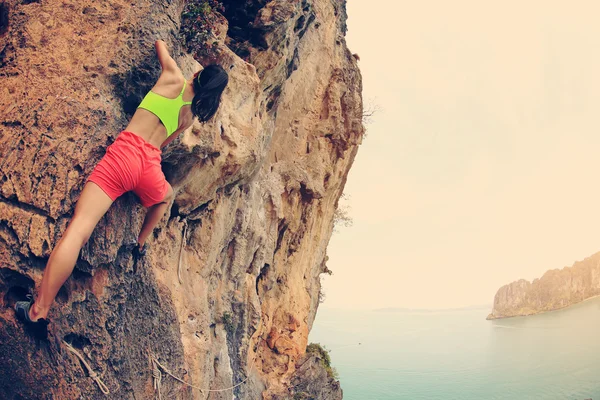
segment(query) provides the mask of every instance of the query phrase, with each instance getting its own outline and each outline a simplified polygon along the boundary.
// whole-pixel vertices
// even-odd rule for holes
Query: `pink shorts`
[[[133,191],[139,198],[143,207],[149,207],[163,201],[168,191],[168,184],[161,169],[161,151],[157,148],[132,132],[122,131],[113,144],[108,147],[105,155],[96,166],[88,180],[98,185],[113,201],[126,192]]]

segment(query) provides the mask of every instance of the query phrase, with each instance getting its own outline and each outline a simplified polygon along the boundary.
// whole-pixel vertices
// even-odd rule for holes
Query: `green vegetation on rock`
[[[339,375],[336,369],[331,366],[331,359],[329,354],[329,350],[322,346],[318,343],[312,343],[307,346],[306,352],[318,355],[321,362],[327,372],[328,376],[333,379],[339,380]]]

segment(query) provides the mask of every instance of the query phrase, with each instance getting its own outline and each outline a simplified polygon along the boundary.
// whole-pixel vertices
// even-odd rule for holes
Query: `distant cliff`
[[[501,287],[495,295],[493,308],[487,319],[493,319],[509,317],[530,315],[564,308],[600,294],[600,252],[578,262],[571,267],[547,271],[542,277],[531,282],[522,279]]]

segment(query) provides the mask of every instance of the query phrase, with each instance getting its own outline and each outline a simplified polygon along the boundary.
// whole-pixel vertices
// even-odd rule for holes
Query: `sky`
[[[421,308],[448,308],[491,304],[498,288],[515,280],[539,278],[546,270],[565,267],[600,251],[600,23],[600,2],[580,0],[576,2],[530,0],[497,2],[455,0],[419,1],[348,0],[348,45],[351,51],[359,54],[365,104],[376,104],[380,109],[373,118],[348,177],[345,192],[353,227],[339,227],[328,245],[328,266],[334,274],[322,280],[326,298],[323,307],[356,309],[394,307]]]

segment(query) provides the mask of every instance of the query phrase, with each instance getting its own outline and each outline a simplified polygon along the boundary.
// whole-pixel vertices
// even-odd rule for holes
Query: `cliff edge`
[[[0,398],[7,399],[149,399],[260,399],[342,397],[339,382],[323,375],[322,365],[304,352],[319,303],[320,275],[326,271],[326,249],[332,232],[334,213],[363,135],[360,71],[345,43],[346,23],[345,1],[314,0],[166,1],[85,0],[39,1],[6,0],[0,6],[0,290]],[[227,69],[231,78],[216,118],[208,124],[197,123],[163,151],[163,169],[177,197],[151,238],[149,255],[136,266],[125,245],[135,240],[145,212],[131,193],[117,200],[97,227],[51,310],[50,343],[36,343],[15,319],[11,304],[39,284],[47,259],[65,229],[85,180],[161,72],[152,47],[155,39],[163,39],[187,76],[208,63],[217,61]],[[64,348],[63,339],[79,351],[111,392],[105,396],[76,357]],[[151,356],[187,383],[183,384],[163,374],[159,394],[153,385]]]

